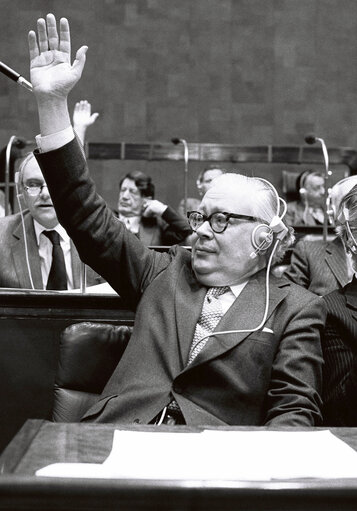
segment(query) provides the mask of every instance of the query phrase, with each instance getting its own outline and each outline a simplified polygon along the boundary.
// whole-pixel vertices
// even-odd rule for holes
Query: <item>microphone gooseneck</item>
[[[180,139],[176,137],[175,137],[171,139],[171,142],[175,145],[182,143],[184,147],[184,200],[184,207],[185,215],[187,212],[187,207],[188,185],[188,155],[189,157],[188,150],[188,145],[186,140],[184,139]]]
[[[324,185],[324,195],[323,212],[324,216],[323,231],[323,241],[325,242],[327,241],[328,223],[327,205],[328,197],[328,188],[327,183],[329,176],[333,173],[329,169],[329,160],[327,148],[324,139],[317,137],[314,134],[310,133],[305,136],[305,142],[309,144],[313,144],[318,141],[321,145],[322,150],[324,159],[325,166]]]

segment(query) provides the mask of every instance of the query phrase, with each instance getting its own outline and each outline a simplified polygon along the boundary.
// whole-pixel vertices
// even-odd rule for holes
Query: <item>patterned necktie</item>
[[[201,313],[196,326],[191,346],[187,365],[191,364],[200,351],[201,351],[209,339],[209,337],[201,339],[212,332],[224,314],[222,306],[220,302],[217,298],[231,289],[227,286],[222,287],[213,287],[208,289],[204,301]],[[182,417],[182,413],[178,404],[175,399],[172,399],[167,408],[168,413],[174,412]],[[170,418],[170,420],[164,423],[172,425],[176,423],[176,419]]]
[[[67,276],[66,271],[63,251],[60,245],[60,236],[56,231],[52,230],[53,231],[43,231],[43,233],[51,242],[53,246],[52,251],[52,262],[48,279],[46,289],[51,290],[67,290]]]
[[[223,287],[212,287],[208,289],[204,301],[201,314],[196,325],[193,339],[190,350],[188,364],[191,364],[200,351],[202,350],[209,339],[209,337],[202,339],[204,337],[212,333],[218,323],[224,314],[222,306],[220,302],[217,298],[221,295],[229,291],[228,285]]]

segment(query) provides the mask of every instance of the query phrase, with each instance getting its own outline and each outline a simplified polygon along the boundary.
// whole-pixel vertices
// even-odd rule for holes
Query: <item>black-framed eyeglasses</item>
[[[34,185],[26,186],[28,185],[23,185],[23,187],[30,196],[36,196],[40,194],[42,192],[43,188],[47,187],[47,184],[43,183],[43,184]]]
[[[246,220],[251,221],[261,221],[257,218],[252,216],[247,215],[230,213],[226,212],[215,212],[208,216],[196,211],[187,212],[188,221],[191,228],[194,232],[206,221],[208,221],[212,229],[216,233],[221,233],[225,231],[231,218]]]

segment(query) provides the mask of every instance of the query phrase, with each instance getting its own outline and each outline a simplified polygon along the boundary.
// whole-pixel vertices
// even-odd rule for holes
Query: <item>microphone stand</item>
[[[325,143],[323,139],[316,137],[316,140],[320,142],[322,149],[324,160],[325,165],[324,184],[324,196],[323,211],[324,215],[323,232],[323,241],[325,242],[327,241],[328,227],[327,203],[328,197],[328,188],[327,184],[329,176],[333,173],[329,169],[329,160],[327,148]]]
[[[189,157],[188,149],[188,145],[186,140],[185,139],[181,139],[173,138],[172,141],[176,146],[178,143],[182,143],[184,147],[184,205],[185,215],[187,212],[187,207],[188,185],[188,155]]]
[[[8,143],[6,147],[5,166],[5,206],[4,204],[5,210],[5,216],[8,216],[10,208],[9,199],[9,192],[10,170],[10,163],[12,147],[14,142],[17,138],[14,134],[10,138]]]

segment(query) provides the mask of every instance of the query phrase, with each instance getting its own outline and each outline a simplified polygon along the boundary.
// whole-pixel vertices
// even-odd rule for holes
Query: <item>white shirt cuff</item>
[[[70,126],[58,132],[44,136],[38,135],[35,137],[37,146],[41,153],[47,152],[55,150],[65,145],[74,139],[75,135],[72,126]]]

